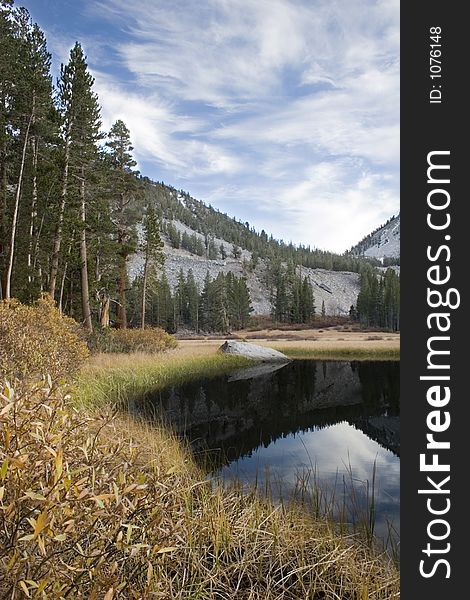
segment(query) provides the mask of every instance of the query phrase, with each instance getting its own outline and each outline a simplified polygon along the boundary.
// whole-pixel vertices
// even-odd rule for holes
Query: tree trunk
[[[12,223],[8,264],[6,273],[5,292],[4,297],[7,301],[11,296],[11,280],[13,267],[15,248],[17,223],[23,178],[27,147],[29,140],[29,133],[34,115],[34,101],[33,104],[33,111],[31,115],[26,129],[22,152],[22,156],[15,197],[15,202]]]
[[[63,313],[63,300],[65,284],[67,270],[68,266],[68,262],[66,261],[64,265],[64,268],[61,280],[58,303],[58,309],[61,314]]]
[[[110,314],[110,300],[109,296],[106,296],[102,301],[101,305],[100,324],[102,328],[106,328],[109,327],[110,321],[109,312]]]
[[[122,329],[127,328],[126,299],[127,273],[126,260],[127,256],[124,250],[125,239],[124,222],[124,212],[126,204],[124,195],[121,191],[119,198],[119,218],[118,241],[119,246],[121,246],[121,251],[119,257],[118,294],[117,316],[116,327]]]
[[[7,156],[7,145],[6,140],[3,143],[0,155],[0,183],[1,187],[0,194],[0,269],[2,272],[0,276],[0,300],[4,299],[4,291],[6,280],[6,269],[4,272],[3,270],[6,248],[4,243],[6,240],[6,225],[7,203],[7,170],[6,166]],[[3,130],[1,134],[5,134]],[[1,128],[4,128],[3,123]]]
[[[54,299],[59,263],[59,256],[62,238],[62,232],[68,185],[69,164],[70,152],[70,144],[71,124],[70,124],[67,131],[65,143],[65,155],[62,187],[60,204],[56,230],[54,238],[49,285],[49,293]]]
[[[83,325],[86,331],[92,332],[93,328],[91,316],[90,299],[89,294],[88,270],[86,236],[86,210],[85,187],[84,169],[83,166],[81,170],[80,191],[80,219],[82,222],[82,226],[80,234],[80,258],[81,262],[80,266],[81,282],[81,291],[82,311]]]
[[[38,150],[38,141],[35,136],[31,141],[31,145],[33,154],[32,161],[33,174],[32,185],[32,192],[30,214],[29,237],[27,263],[28,271],[28,283],[31,284],[34,282],[33,262],[33,253],[35,232],[36,228],[37,208],[38,195],[37,178]]]
[[[116,321],[117,328],[123,329],[127,328],[126,301],[127,272],[126,261],[126,255],[120,255],[119,262],[118,299],[119,297],[117,308],[117,323]]]
[[[144,264],[143,279],[142,295],[141,304],[141,329],[144,330],[145,328],[146,304],[146,293],[148,274],[148,263],[149,261],[148,252],[147,250]]]
[[[66,256],[61,283],[58,304],[58,308],[61,313],[63,312],[63,299],[65,287],[65,282],[68,265],[70,259],[73,243],[74,245],[75,230],[73,230],[71,236]],[[71,286],[72,288],[73,279],[71,276]]]
[[[35,234],[35,238],[34,243],[32,254],[32,272],[35,273],[37,272],[37,276],[40,284],[40,289],[41,293],[43,290],[42,271],[42,267],[39,261],[39,247],[40,239],[44,222],[44,214],[43,214],[38,228]]]

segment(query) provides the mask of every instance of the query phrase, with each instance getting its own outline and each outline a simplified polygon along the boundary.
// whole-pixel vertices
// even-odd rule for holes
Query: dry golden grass
[[[400,338],[399,334],[388,333],[374,334],[363,332],[354,332],[330,330],[325,330],[320,333],[316,330],[309,330],[289,332],[275,331],[257,332],[261,337],[250,337],[249,332],[245,338],[243,332],[239,332],[238,338],[252,343],[275,348],[280,350],[293,358],[320,358],[336,360],[385,359],[399,360]],[[177,356],[207,356],[214,355],[224,340],[179,340],[179,349],[168,355]],[[265,336],[267,332],[273,335]]]
[[[392,599],[399,596],[398,569],[383,557],[374,555],[357,540],[335,534],[327,523],[315,519],[299,509],[275,507],[269,502],[216,486],[205,479],[181,444],[164,430],[150,429],[122,417],[77,411],[63,393],[41,384],[35,387],[19,385],[16,391],[6,388],[0,399],[0,596],[7,598],[125,598],[204,599],[297,600],[301,598],[332,600]]]

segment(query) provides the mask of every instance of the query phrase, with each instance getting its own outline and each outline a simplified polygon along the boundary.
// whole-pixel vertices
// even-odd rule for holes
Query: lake
[[[392,524],[396,531],[399,527],[399,464],[400,442],[399,399],[399,363],[372,361],[362,362],[297,360],[284,365],[260,365],[208,380],[197,380],[153,394],[134,407],[138,412],[160,418],[188,440],[197,460],[209,467],[213,476],[229,481],[235,478],[247,486],[254,485],[261,491],[267,491],[276,500],[294,495],[315,510],[321,508],[350,522],[358,521],[372,510],[375,514],[375,533],[385,540]]]

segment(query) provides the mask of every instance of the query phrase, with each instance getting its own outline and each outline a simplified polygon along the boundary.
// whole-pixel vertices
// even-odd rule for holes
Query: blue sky
[[[342,252],[399,210],[399,0],[146,0],[80,0],[17,0],[17,4],[26,6],[47,35],[56,71],[67,59],[70,48],[78,39],[85,49],[102,107],[103,128],[107,129],[120,117],[130,129],[140,172],[156,180],[161,180],[284,240]]]

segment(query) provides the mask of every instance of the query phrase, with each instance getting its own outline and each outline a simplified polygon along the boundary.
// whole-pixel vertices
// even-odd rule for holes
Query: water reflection
[[[210,456],[212,471],[227,480],[235,476],[248,483],[255,481],[263,487],[267,470],[271,482],[282,482],[283,494],[294,487],[299,473],[313,471],[323,489],[332,489],[339,484],[345,494],[357,493],[356,502],[367,503],[367,494],[361,495],[372,475],[376,463],[375,495],[378,533],[383,536],[388,518],[398,525],[399,511],[399,458],[400,438],[399,415],[399,364],[391,362],[336,362],[299,360],[282,366],[261,366],[208,380],[201,380],[162,391],[136,406],[137,410],[156,414],[189,440],[197,458]],[[360,492],[353,492],[342,482],[352,480]]]

